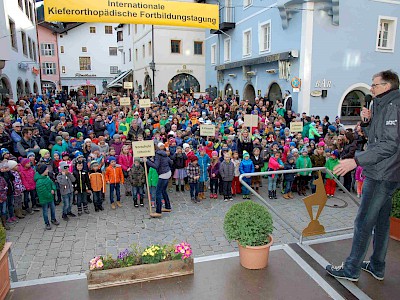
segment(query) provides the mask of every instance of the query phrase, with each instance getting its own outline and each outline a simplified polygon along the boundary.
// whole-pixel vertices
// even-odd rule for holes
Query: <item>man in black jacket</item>
[[[361,269],[369,273],[377,280],[384,280],[385,258],[387,251],[389,235],[389,220],[392,203],[392,196],[398,186],[400,179],[400,131],[399,123],[400,115],[400,102],[399,79],[398,75],[391,71],[383,71],[373,76],[373,83],[370,88],[374,97],[373,112],[364,107],[361,116],[363,129],[368,137],[367,149],[356,154],[355,158],[341,160],[339,165],[334,170],[335,174],[342,176],[354,169],[359,165],[363,167],[363,173],[366,177],[363,188],[361,202],[355,222],[353,240],[351,252],[345,263],[340,266],[327,265],[326,269],[329,274],[337,278],[341,278],[353,281],[358,281]],[[374,251],[369,261],[363,261],[368,249],[373,228],[374,232],[373,239]]]

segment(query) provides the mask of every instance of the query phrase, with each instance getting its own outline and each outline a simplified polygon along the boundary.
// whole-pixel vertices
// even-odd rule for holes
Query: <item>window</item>
[[[30,19],[29,3],[29,1],[27,0],[25,0],[25,12],[26,16]]]
[[[145,57],[145,45],[142,45],[142,53],[144,59]]]
[[[91,70],[91,58],[89,57],[79,57],[80,70]]]
[[[248,31],[243,32],[243,56],[251,56],[251,54],[252,46],[251,48],[252,42],[251,33],[251,29],[247,30]]]
[[[33,23],[34,17],[33,11],[32,9],[32,5],[30,1],[28,6],[29,12],[29,18]]]
[[[87,47],[82,47],[82,52],[87,52]]]
[[[243,7],[246,8],[252,5],[253,4],[253,0],[243,0]]]
[[[23,48],[23,53],[26,57],[28,55],[27,44],[26,33],[22,31],[21,32],[21,36]]]
[[[42,63],[42,74],[45,75],[55,75],[56,73],[56,64],[51,62],[46,62]]]
[[[110,74],[118,74],[118,66],[110,66]]]
[[[148,50],[149,56],[152,56],[152,43],[150,40],[148,43]]]
[[[138,58],[138,49],[135,49],[135,59],[137,62]]]
[[[397,18],[391,17],[381,17],[380,15],[379,19],[377,37],[377,51],[390,52],[394,52],[395,40],[396,36]]]
[[[16,50],[18,49],[17,42],[16,30],[15,26],[15,22],[13,22],[10,18],[9,20],[10,32],[11,42],[11,46]]]
[[[65,66],[62,66],[62,73],[65,74],[66,73],[66,69]]]
[[[118,31],[117,34],[117,42],[122,41],[123,41],[123,31]]]
[[[181,53],[181,41],[179,40],[171,40],[171,53]]]
[[[105,34],[112,34],[113,33],[113,29],[112,26],[105,26]]]
[[[195,41],[194,44],[194,54],[197,55],[203,55],[203,42],[201,42]]]
[[[130,48],[128,53],[129,57],[129,62],[133,61],[132,60],[132,49]]]
[[[28,42],[29,52],[29,56],[32,60],[34,58],[33,55],[33,48],[32,41],[30,37],[28,37]]]
[[[64,53],[64,46],[60,46],[60,53]]]
[[[44,43],[42,43],[41,46],[41,54],[44,56],[54,56],[54,44]]]
[[[224,41],[224,62],[229,62],[231,59],[231,40],[230,38],[226,38]]]
[[[214,45],[211,45],[211,53],[210,57],[211,55],[210,60],[211,64],[216,64],[216,44],[212,44]]]
[[[262,52],[267,52],[271,51],[271,24],[269,20],[268,22],[261,24],[260,23],[259,32],[259,51]]]
[[[90,27],[90,33],[96,33],[96,27]]]
[[[109,55],[112,56],[117,56],[117,47],[109,47]]]
[[[22,11],[23,9],[23,1],[22,0],[18,0],[18,5],[21,9]]]
[[[34,61],[37,61],[36,45],[36,43],[34,42],[32,42],[33,54]]]

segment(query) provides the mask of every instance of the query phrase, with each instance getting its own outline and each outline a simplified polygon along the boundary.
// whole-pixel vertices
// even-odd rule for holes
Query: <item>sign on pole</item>
[[[61,22],[87,22],[97,23],[142,24],[193,27],[202,28],[219,29],[219,5],[211,4],[158,0],[143,0],[139,1],[125,0],[70,0],[66,1],[54,0],[44,0],[44,7],[45,21],[50,22],[54,21]]]
[[[151,100],[149,99],[139,99],[139,106],[142,108],[146,108],[151,107]]]
[[[291,132],[295,133],[302,132],[303,130],[303,123],[301,122],[291,122],[290,124],[290,128]]]
[[[215,125],[209,124],[204,124],[200,125],[200,136],[215,136]]]
[[[130,97],[121,97],[120,100],[120,106],[130,106],[131,104],[131,102]]]
[[[258,123],[259,119],[258,115],[257,115],[248,114],[244,115],[244,126],[247,127],[258,127]]]
[[[154,142],[151,140],[149,141],[142,141],[132,142],[132,146],[133,154],[134,157],[145,157],[154,156],[155,154]]]
[[[124,82],[123,84],[123,88],[125,89],[129,89],[127,90],[133,89],[133,82]]]

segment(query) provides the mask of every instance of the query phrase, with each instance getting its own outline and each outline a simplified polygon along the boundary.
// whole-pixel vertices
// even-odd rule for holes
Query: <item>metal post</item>
[[[8,252],[9,257],[10,271],[11,278],[12,282],[18,282],[17,272],[16,271],[15,266],[12,255],[11,248],[10,248]]]
[[[154,50],[155,46],[154,45],[154,25],[152,25],[152,60],[151,64],[152,76],[152,93],[151,97],[152,101],[154,101],[155,93],[155,65],[154,56],[155,58]]]

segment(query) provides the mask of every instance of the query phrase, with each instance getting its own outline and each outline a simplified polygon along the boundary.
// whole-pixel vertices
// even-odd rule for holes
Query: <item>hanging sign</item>
[[[136,157],[144,157],[155,156],[155,149],[154,142],[151,140],[147,141],[142,141],[132,142],[132,146],[133,156]]]
[[[54,21],[61,22],[79,22],[131,24],[144,24],[192,27],[214,29],[219,29],[219,5],[211,4],[183,2],[159,0],[143,0],[139,1],[125,0],[70,0],[66,1],[54,0],[44,0],[45,21],[50,22]]]
[[[215,136],[215,125],[211,125],[204,124],[200,125],[200,136]]]

